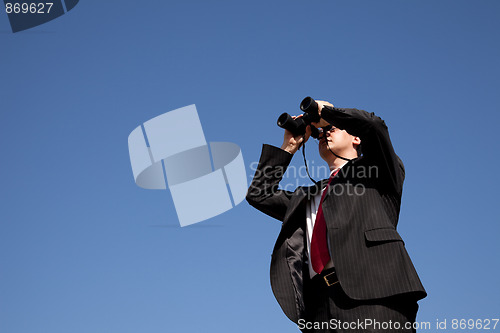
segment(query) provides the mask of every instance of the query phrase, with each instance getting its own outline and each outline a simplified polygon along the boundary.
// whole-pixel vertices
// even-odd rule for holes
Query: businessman
[[[418,307],[417,301],[425,297],[426,293],[407,253],[402,239],[396,230],[398,222],[405,172],[403,164],[393,149],[386,124],[378,117],[363,110],[338,108],[325,101],[317,101],[321,121],[311,124],[319,129],[319,154],[330,168],[330,177],[311,186],[298,188],[294,191],[280,190],[279,183],[294,154],[309,138],[312,129],[308,126],[305,135],[296,136],[286,130],[281,148],[264,144],[258,167],[246,198],[250,205],[272,217],[282,221],[282,227],[273,250],[270,273],[272,290],[284,313],[304,332],[415,332],[414,323]]]

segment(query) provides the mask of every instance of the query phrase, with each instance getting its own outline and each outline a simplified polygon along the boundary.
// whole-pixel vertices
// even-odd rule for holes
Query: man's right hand
[[[311,129],[309,125],[306,128],[306,133],[303,135],[299,135],[295,136],[289,131],[285,129],[283,145],[281,146],[281,150],[282,149],[292,154],[293,154],[299,149],[302,144],[305,144],[309,138],[311,134]],[[302,118],[302,115],[297,116]],[[292,117],[294,119],[298,117]]]

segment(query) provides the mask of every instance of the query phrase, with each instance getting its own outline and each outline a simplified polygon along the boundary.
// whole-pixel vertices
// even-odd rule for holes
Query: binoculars
[[[300,104],[300,108],[305,114],[301,117],[293,119],[288,113],[284,113],[280,115],[277,121],[277,125],[280,127],[290,131],[295,135],[301,135],[305,134],[307,126],[314,122],[319,122],[321,118],[318,111],[318,104],[314,99],[310,97],[305,97]],[[310,127],[312,131],[311,136],[314,138],[318,138],[319,132],[317,128],[313,126]]]

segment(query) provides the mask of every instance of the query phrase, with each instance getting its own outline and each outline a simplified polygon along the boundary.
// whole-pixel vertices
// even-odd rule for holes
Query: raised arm
[[[292,192],[279,189],[279,184],[294,154],[302,144],[306,142],[311,134],[310,128],[308,125],[305,135],[294,136],[290,131],[285,130],[283,144],[281,149],[270,145],[263,145],[262,151],[259,163],[252,182],[248,190],[246,198],[249,204],[268,215],[277,219],[283,221]]]
[[[325,104],[321,112],[321,117],[329,123],[346,130],[350,134],[361,138],[361,143],[363,158],[369,160],[370,164],[376,165],[379,169],[379,176],[385,188],[387,186],[401,195],[404,178],[404,167],[402,162],[395,152],[391,142],[387,126],[384,121],[373,113],[369,113],[365,111],[351,108],[336,108]]]
[[[293,156],[293,154],[279,148],[264,144],[262,150],[261,157],[252,182],[247,193],[246,199],[250,205],[270,216],[282,221],[285,215],[288,203],[290,199],[291,192],[279,189],[279,184]]]

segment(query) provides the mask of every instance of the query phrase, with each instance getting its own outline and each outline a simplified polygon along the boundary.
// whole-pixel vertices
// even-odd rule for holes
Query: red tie
[[[316,216],[315,224],[313,229],[313,233],[311,241],[311,250],[310,248],[311,260],[312,266],[315,272],[319,274],[330,260],[330,256],[328,248],[327,239],[327,231],[326,224],[323,213],[322,204],[327,192],[328,192],[328,188],[332,180],[339,171],[338,169],[330,178],[328,184],[325,189],[322,195]]]

